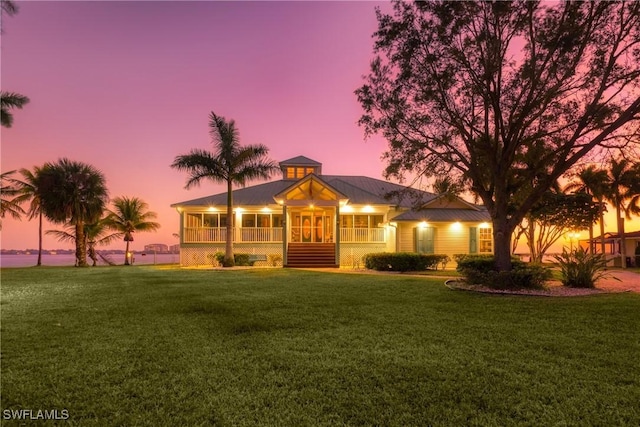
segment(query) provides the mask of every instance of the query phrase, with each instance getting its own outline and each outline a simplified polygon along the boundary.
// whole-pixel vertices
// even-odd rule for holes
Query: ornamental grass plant
[[[561,281],[564,286],[583,288],[594,288],[597,280],[609,276],[606,270],[607,264],[605,257],[601,254],[594,254],[587,252],[583,247],[578,247],[577,249],[568,251],[564,247],[562,254],[554,256],[561,270]]]

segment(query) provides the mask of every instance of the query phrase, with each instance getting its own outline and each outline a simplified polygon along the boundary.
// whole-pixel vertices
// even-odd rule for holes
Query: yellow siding
[[[451,223],[429,223],[429,226],[436,229],[435,235],[434,250],[435,254],[445,254],[451,256],[458,254],[469,253],[469,227],[479,227],[480,223],[461,223],[459,230]],[[411,223],[400,223],[398,227],[399,241],[399,246],[398,250],[404,252],[406,251],[411,252],[415,251],[414,232],[414,228],[418,226],[419,222]]]

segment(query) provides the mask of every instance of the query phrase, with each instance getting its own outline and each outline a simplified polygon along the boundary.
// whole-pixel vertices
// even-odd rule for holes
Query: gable
[[[279,193],[273,196],[277,203],[287,205],[292,205],[312,203],[317,203],[325,205],[336,205],[340,202],[346,203],[348,199],[345,195],[315,175],[311,174],[303,179],[293,184]]]

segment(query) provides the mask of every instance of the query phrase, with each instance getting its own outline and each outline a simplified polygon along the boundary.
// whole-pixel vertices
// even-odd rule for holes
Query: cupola
[[[283,173],[283,180],[299,180],[310,174],[320,176],[321,172],[322,164],[316,161],[303,156],[299,156],[280,162],[280,167]]]

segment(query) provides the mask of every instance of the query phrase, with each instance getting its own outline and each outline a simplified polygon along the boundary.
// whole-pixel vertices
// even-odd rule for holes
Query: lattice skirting
[[[180,250],[180,265],[183,267],[209,267],[218,266],[214,256],[216,252],[225,252],[225,247],[223,243],[221,246],[191,247],[182,247]],[[279,256],[280,260],[277,265],[282,266],[282,244],[269,247],[263,246],[234,245],[234,253],[244,253],[260,255],[267,255],[267,261],[258,261],[253,265],[258,266],[270,266],[269,259],[269,255]]]
[[[364,268],[364,263],[363,258],[365,255],[371,253],[384,252],[388,249],[384,243],[378,244],[366,244],[368,245],[350,244],[340,244],[340,266],[343,268]]]

